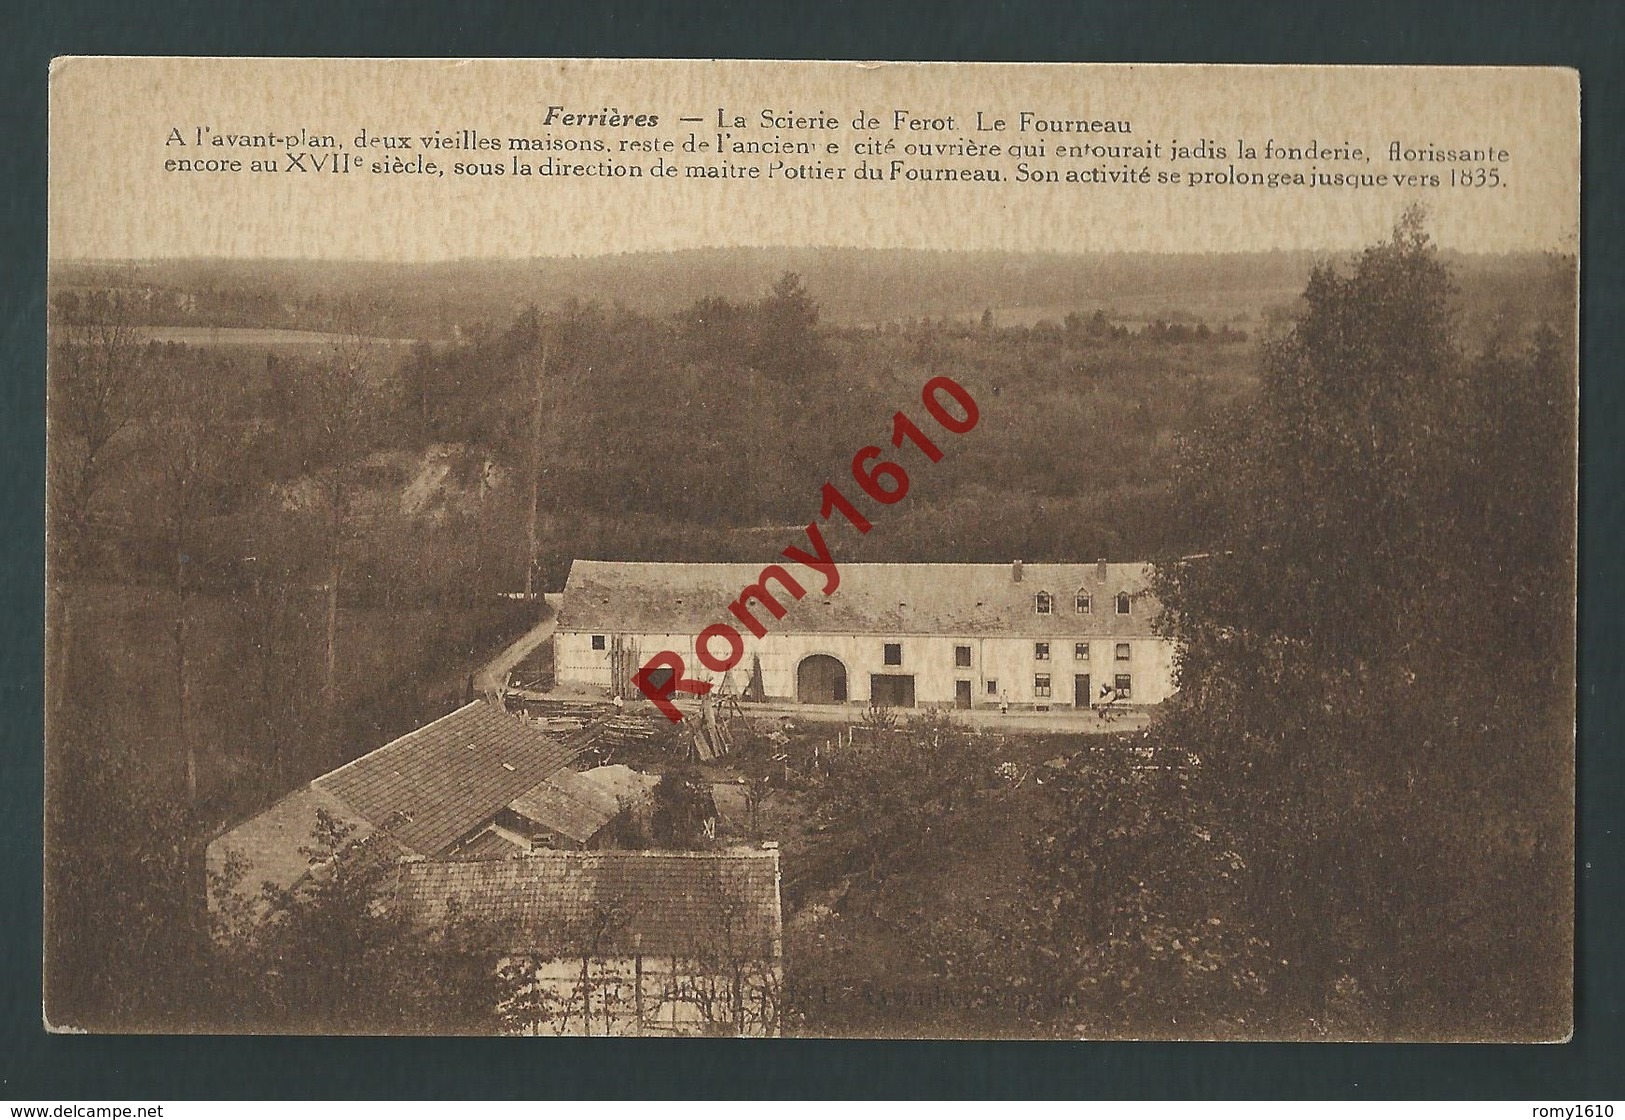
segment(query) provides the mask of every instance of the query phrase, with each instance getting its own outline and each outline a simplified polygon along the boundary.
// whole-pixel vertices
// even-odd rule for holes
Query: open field
[[[149,341],[204,347],[294,347],[322,349],[347,341],[346,336],[330,332],[283,329],[207,326],[169,326],[146,328],[142,333]],[[373,345],[408,346],[414,340],[395,338],[366,338],[366,342]]]

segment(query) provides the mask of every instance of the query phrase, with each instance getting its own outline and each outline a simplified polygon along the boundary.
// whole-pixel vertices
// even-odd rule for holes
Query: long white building
[[[778,561],[791,586],[756,565],[729,563],[634,563],[576,560],[566,583],[554,636],[557,683],[636,697],[635,672],[663,649],[681,656],[687,677],[758,693],[770,700],[863,706],[1053,709],[1084,708],[1114,694],[1118,703],[1150,706],[1173,694],[1173,643],[1154,629],[1161,607],[1148,590],[1149,568],[1146,564],[841,564],[838,585],[827,595],[824,575],[796,563]],[[704,667],[695,646],[703,630],[718,622],[732,625],[742,638],[743,654],[726,674]],[[778,608],[743,591],[758,584]],[[711,641],[713,659],[726,652],[725,642]],[[754,618],[765,633],[758,637],[743,619]]]

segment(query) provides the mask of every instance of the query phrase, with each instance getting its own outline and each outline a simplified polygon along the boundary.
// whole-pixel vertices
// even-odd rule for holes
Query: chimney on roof
[[[1104,582],[1107,577],[1107,562],[1104,558],[1097,560],[1097,580]]]
[[[1022,582],[1023,576],[1023,563],[1020,559],[1012,561],[1012,581],[1016,583]]]

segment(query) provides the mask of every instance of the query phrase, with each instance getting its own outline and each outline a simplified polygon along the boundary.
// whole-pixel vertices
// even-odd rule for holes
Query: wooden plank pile
[[[611,710],[609,705],[590,702],[524,698],[519,708],[537,729],[550,734],[571,734],[606,716]]]
[[[649,743],[661,737],[662,726],[653,723],[646,713],[627,713],[614,716],[603,727],[596,741],[603,746],[614,748],[626,747],[641,743]]]
[[[592,740],[595,747],[613,749],[653,742],[661,738],[666,729],[664,720],[657,713],[641,712],[617,712],[612,704],[585,700],[541,699],[526,699],[520,706],[533,726],[547,734],[572,734],[590,727],[594,729]]]
[[[730,752],[733,746],[733,737],[726,718],[719,719],[717,714],[718,704],[710,694],[701,697],[699,715],[684,719],[685,729],[691,738],[690,755],[692,759],[700,761],[711,761]]]

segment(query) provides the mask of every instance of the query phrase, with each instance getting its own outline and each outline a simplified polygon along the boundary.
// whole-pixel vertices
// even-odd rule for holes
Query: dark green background
[[[5,598],[0,644],[4,781],[0,786],[0,911],[5,931],[0,979],[0,1099],[41,1100],[321,1097],[808,1096],[1528,1098],[1556,1103],[1618,1098],[1622,1093],[1622,843],[1625,605],[1620,594],[1622,394],[1620,207],[1625,124],[1620,118],[1625,5],[1617,3],[1140,3],[744,4],[315,3],[126,3],[72,0],[1,13],[0,255],[0,340]],[[1584,114],[1580,708],[1580,933],[1576,1038],[1567,1045],[1536,1047],[1342,1045],[853,1043],[47,1037],[40,1027],[42,540],[47,64],[57,54],[396,56],[562,56],[1563,65],[1581,70]]]

